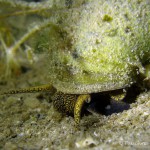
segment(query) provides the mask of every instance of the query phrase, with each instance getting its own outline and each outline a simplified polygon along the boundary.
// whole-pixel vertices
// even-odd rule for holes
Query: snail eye
[[[90,103],[91,101],[91,96],[90,96],[86,99],[86,103]]]

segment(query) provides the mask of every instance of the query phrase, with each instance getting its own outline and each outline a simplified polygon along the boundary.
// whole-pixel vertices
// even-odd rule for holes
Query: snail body
[[[85,102],[89,100],[92,93],[100,93],[122,89],[125,89],[135,84],[150,80],[149,74],[150,70],[150,2],[147,0],[134,0],[129,2],[128,0],[107,0],[109,1],[101,0],[92,0],[84,2],[85,1],[72,1],[62,12],[56,10],[51,17],[54,25],[49,32],[49,38],[48,40],[49,46],[46,52],[47,54],[47,62],[49,65],[49,75],[50,84],[45,87],[32,88],[23,90],[6,92],[10,93],[42,91],[46,91],[51,90],[51,87],[57,91],[53,98],[54,106],[60,111],[74,114],[76,123],[79,123],[82,108]]]

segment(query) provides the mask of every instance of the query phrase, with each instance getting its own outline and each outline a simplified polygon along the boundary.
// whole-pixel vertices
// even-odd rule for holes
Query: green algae
[[[106,14],[105,14],[102,20],[108,22],[110,22],[114,19],[112,17]]]

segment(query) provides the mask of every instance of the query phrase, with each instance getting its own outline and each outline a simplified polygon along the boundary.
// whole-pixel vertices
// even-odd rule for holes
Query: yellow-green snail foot
[[[53,104],[55,109],[60,112],[63,113],[71,115],[74,115],[75,125],[78,126],[80,122],[81,117],[81,113],[83,106],[85,103],[89,103],[90,101],[90,95],[83,95],[69,94],[65,94],[61,92],[56,92],[54,96],[52,98]]]
[[[78,126],[80,122],[81,116],[81,114],[82,108],[85,103],[89,103],[91,100],[91,98],[89,94],[84,94],[86,95],[79,95],[75,104],[74,111],[74,115],[75,125]]]
[[[74,108],[78,95],[70,94],[65,94],[61,92],[56,92],[52,98],[53,104],[55,109],[61,113],[70,114],[68,115],[73,115],[74,109]]]

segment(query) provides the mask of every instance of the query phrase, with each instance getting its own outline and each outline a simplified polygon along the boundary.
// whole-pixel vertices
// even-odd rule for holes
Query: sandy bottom
[[[50,97],[49,99],[49,94],[38,93],[30,94],[6,95],[0,96],[0,149],[9,150],[23,149],[34,150],[54,150],[61,149],[65,150],[72,149],[94,149],[92,150],[106,149],[110,150],[112,149],[116,150],[125,149],[146,149],[148,150],[150,146],[150,92],[149,91],[141,93],[136,99],[136,102],[130,104],[130,109],[126,110],[116,113],[111,113],[111,115],[95,114],[83,115],[80,126],[78,130],[74,127],[74,119],[70,116],[63,116],[54,109]],[[17,79],[5,80],[1,79],[0,84],[0,91],[5,90],[13,88],[26,87],[38,85],[44,83],[48,81],[45,74],[39,74],[36,68],[29,70],[25,73],[17,77]],[[113,104],[105,109],[110,109],[115,106]]]

